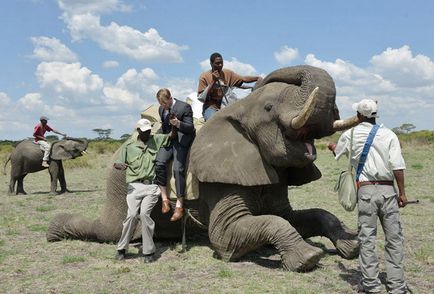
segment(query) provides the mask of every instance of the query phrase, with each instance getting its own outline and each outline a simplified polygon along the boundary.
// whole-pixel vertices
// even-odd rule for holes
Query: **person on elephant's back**
[[[156,97],[160,105],[159,110],[159,114],[162,124],[159,132],[166,134],[171,134],[172,139],[170,145],[160,149],[157,156],[156,163],[156,178],[161,190],[162,202],[162,213],[166,213],[170,211],[170,202],[166,188],[167,182],[168,164],[173,158],[173,172],[175,180],[177,199],[174,212],[170,220],[177,221],[184,215],[183,200],[186,195],[186,181],[185,166],[189,149],[195,137],[195,128],[193,122],[193,112],[190,105],[182,101],[173,98],[169,90],[164,88],[157,92]]]
[[[242,76],[228,69],[223,69],[223,59],[220,53],[215,52],[210,57],[211,70],[202,73],[199,78],[198,93],[199,96],[206,91],[206,96],[203,108],[203,116],[206,122],[221,108],[222,102],[228,87],[239,87],[244,83],[256,82],[261,78],[258,76]]]
[[[127,216],[123,223],[123,227],[121,236],[117,246],[117,251],[116,260],[123,260],[136,227],[139,213],[142,227],[142,249],[144,256],[144,262],[147,263],[155,261],[154,253],[156,249],[153,240],[153,236],[155,223],[150,216],[153,208],[157,202],[161,192],[155,180],[155,161],[157,153],[160,148],[168,145],[170,139],[168,135],[159,134],[151,135],[152,126],[150,121],[146,119],[140,119],[137,123],[137,128],[138,134],[137,139],[131,138],[122,146],[114,165],[115,169],[126,170],[126,182],[128,183],[127,198],[128,211]]]
[[[51,132],[53,132],[63,136],[66,137],[66,134],[60,132],[52,128],[47,124],[48,118],[45,116],[41,116],[40,119],[40,123],[37,124],[34,128],[33,135],[35,143],[39,145],[41,149],[44,153],[42,164],[43,167],[49,167],[48,161],[49,159],[50,151],[51,147],[50,142],[49,144],[44,136],[46,131]]]

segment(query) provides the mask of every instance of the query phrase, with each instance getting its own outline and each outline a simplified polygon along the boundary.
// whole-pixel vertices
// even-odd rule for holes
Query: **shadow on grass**
[[[359,282],[361,279],[362,275],[360,270],[350,269],[346,268],[344,264],[340,262],[338,264],[339,269],[343,272],[339,274],[340,278],[348,283],[351,287],[355,287]],[[381,284],[386,285],[386,278],[387,276],[385,272],[379,272],[379,277]]]
[[[55,196],[64,195],[76,193],[89,193],[94,192],[103,191],[103,189],[84,189],[82,190],[68,190],[67,192],[63,193],[56,192],[56,194],[52,196]],[[51,193],[48,191],[39,191],[31,193],[31,195],[48,195]]]

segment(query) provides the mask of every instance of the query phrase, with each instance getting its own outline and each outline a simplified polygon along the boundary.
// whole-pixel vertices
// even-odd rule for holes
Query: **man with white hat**
[[[50,132],[51,131],[55,133],[63,136],[66,137],[66,134],[60,132],[50,127],[47,123],[49,119],[45,116],[41,116],[40,119],[40,123],[35,126],[33,134],[35,143],[39,144],[41,149],[45,152],[44,153],[42,164],[43,167],[49,167],[48,163],[51,145],[47,141],[45,137],[44,136],[46,131]]]
[[[128,184],[128,190],[126,198],[128,207],[127,216],[123,223],[123,228],[121,236],[117,246],[116,260],[121,260],[125,259],[126,252],[140,216],[142,228],[142,249],[144,256],[144,262],[149,263],[155,261],[155,245],[153,241],[153,235],[155,223],[150,216],[153,208],[157,202],[161,192],[155,180],[155,161],[159,148],[166,146],[169,142],[169,135],[157,134],[151,135],[152,123],[146,119],[141,119],[137,122],[136,127],[138,134],[137,138],[131,138],[124,143],[114,164],[115,169],[126,170],[126,181]]]
[[[400,143],[396,135],[389,129],[382,125],[376,125],[377,111],[377,102],[370,99],[364,99],[352,105],[361,123],[353,128],[353,138],[351,144],[351,130],[348,130],[341,135],[337,144],[330,143],[328,147],[334,153],[337,161],[344,153],[347,157],[351,148],[351,163],[360,176],[358,182],[358,234],[360,245],[359,263],[362,274],[362,278],[357,288],[358,292],[371,293],[381,293],[381,283],[378,277],[379,273],[379,261],[375,250],[377,229],[377,219],[379,219],[385,235],[385,257],[388,293],[407,293],[408,289],[404,277],[403,261],[404,257],[403,238],[400,220],[399,207],[404,207],[407,203],[404,182],[405,163],[401,153]],[[394,185],[395,179],[398,189],[398,195]]]

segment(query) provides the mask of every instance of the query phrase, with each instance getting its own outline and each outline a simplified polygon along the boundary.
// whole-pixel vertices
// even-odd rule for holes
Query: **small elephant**
[[[249,96],[217,112],[199,131],[190,151],[189,169],[199,180],[199,204],[196,212],[199,218],[207,227],[210,241],[218,256],[227,261],[238,259],[248,252],[268,243],[274,245],[281,255],[284,268],[295,271],[306,271],[315,267],[323,254],[322,250],[307,243],[304,239],[314,236],[325,236],[331,240],[342,258],[355,258],[358,254],[357,234],[351,231],[334,215],[322,209],[293,210],[288,199],[288,186],[299,186],[321,178],[321,173],[314,163],[317,155],[313,140],[330,135],[339,130],[350,128],[358,123],[357,116],[341,121],[335,101],[336,92],[334,82],[328,73],[321,69],[309,66],[298,66],[281,69],[273,72],[257,84]],[[101,216],[95,220],[88,220],[77,214],[60,213],[51,221],[47,234],[47,241],[57,241],[68,238],[106,242],[118,242],[127,209],[125,197],[126,193],[125,174],[111,168],[107,180],[107,197]],[[161,200],[151,215],[156,222],[155,237],[179,237],[181,232],[179,222],[170,222],[167,215],[161,214]],[[140,239],[140,230],[136,230],[133,239]]]
[[[26,139],[17,144],[4,165],[4,173],[8,161],[11,160],[11,171],[9,188],[8,193],[10,195],[26,194],[23,185],[23,178],[29,173],[37,172],[46,168],[42,166],[43,152],[38,144],[34,143],[32,139]],[[53,142],[51,146],[49,165],[48,169],[50,174],[51,182],[50,194],[56,194],[57,185],[57,181],[59,181],[61,189],[59,193],[63,193],[67,192],[67,188],[62,160],[71,159],[81,156],[87,148],[88,144],[87,140],[83,139],[69,138],[65,138],[65,139]],[[17,182],[16,193],[15,190],[15,185]]]

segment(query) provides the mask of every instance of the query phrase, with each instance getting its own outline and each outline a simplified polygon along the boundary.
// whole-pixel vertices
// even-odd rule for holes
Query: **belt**
[[[388,185],[393,186],[394,182],[392,181],[362,181],[364,182],[359,182],[359,187],[369,185]]]
[[[156,184],[156,180],[151,180],[141,179],[137,179],[139,180],[135,180],[134,183],[141,183],[147,185]]]

